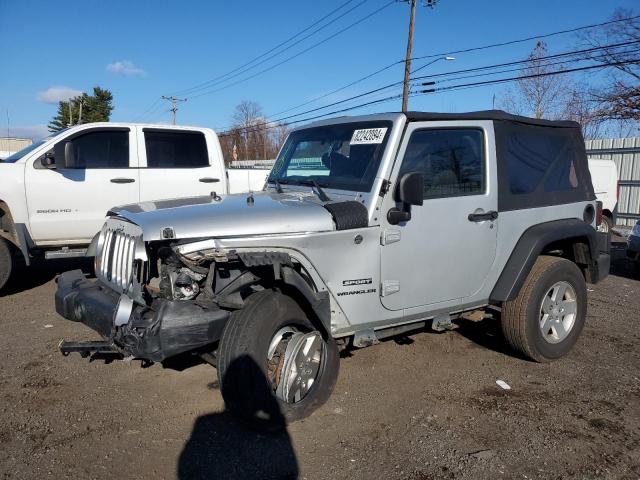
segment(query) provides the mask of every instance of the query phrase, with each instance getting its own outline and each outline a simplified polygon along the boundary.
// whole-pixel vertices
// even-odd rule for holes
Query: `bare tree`
[[[250,159],[253,155],[253,151],[250,156],[250,151],[254,145],[253,145],[257,127],[263,118],[262,110],[259,104],[253,101],[243,100],[237,105],[232,118],[235,128],[239,129],[242,144],[238,147],[244,155],[244,159]]]
[[[270,122],[263,114],[260,105],[256,102],[243,100],[236,108],[232,116],[233,126],[229,131],[220,133],[220,141],[226,163],[232,161],[236,156],[241,160],[274,159],[289,132],[287,125]],[[235,150],[238,155],[233,155]]]
[[[637,43],[630,43],[640,41],[640,18],[633,18],[636,12],[628,9],[617,9],[610,20],[617,21],[599,29],[593,29],[581,35],[581,43],[588,48],[594,47],[599,49],[589,54],[590,60],[603,65],[611,65],[609,80],[605,86],[593,89],[591,93],[594,101],[598,104],[597,112],[600,117],[607,120],[640,120],[640,63],[637,51]]]
[[[548,73],[557,70],[557,66],[550,66],[545,62],[545,58],[548,54],[547,45],[543,42],[538,42],[528,57],[526,65],[520,72],[520,76],[527,77],[517,80],[515,86],[507,89],[500,98],[498,104],[505,110],[538,118],[559,118],[562,114],[567,101],[568,84],[563,75],[548,75]]]

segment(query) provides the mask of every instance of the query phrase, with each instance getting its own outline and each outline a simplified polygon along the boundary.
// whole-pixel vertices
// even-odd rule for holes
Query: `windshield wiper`
[[[316,180],[300,180],[296,182],[302,185],[313,186],[312,190],[318,197],[322,202],[327,202],[332,200],[328,197],[320,185]]]

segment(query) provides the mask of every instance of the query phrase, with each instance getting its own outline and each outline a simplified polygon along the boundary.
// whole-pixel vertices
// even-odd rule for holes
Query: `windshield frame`
[[[321,125],[316,125],[296,130],[291,132],[281,150],[267,179],[267,183],[274,184],[277,180],[281,186],[287,185],[296,186],[312,186],[313,180],[322,188],[355,192],[371,192],[387,149],[394,127],[394,121],[386,119],[373,119],[348,122],[343,122]],[[358,184],[335,181],[331,181],[330,175],[313,175],[300,179],[285,176],[295,150],[295,146],[309,138],[312,133],[325,131],[339,128],[345,128],[353,131],[362,129],[375,128],[386,128],[384,139],[378,145],[373,154],[373,158],[367,170],[372,170],[365,182]]]

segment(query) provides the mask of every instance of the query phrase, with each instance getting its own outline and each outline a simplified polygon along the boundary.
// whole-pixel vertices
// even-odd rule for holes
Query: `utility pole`
[[[415,17],[416,5],[416,0],[410,0],[411,6],[410,21],[409,26],[407,47],[406,51],[405,66],[404,79],[402,103],[402,112],[407,113],[408,104],[409,82],[411,70],[411,61],[413,41]]]
[[[402,104],[402,112],[407,112],[408,106],[409,83],[411,71],[411,62],[413,42],[415,18],[417,0],[404,0],[405,2],[410,3],[410,20],[406,53],[403,91]],[[426,7],[434,7],[437,0],[422,0]]]
[[[79,102],[79,115],[78,124],[81,124],[82,122],[83,105],[84,101],[83,97],[80,97]]]
[[[177,102],[185,102],[187,101],[186,97],[185,99],[176,98],[175,96],[162,96],[162,99],[169,101],[173,104],[171,109],[172,115],[172,122],[174,126],[176,123],[176,113],[178,109],[177,106]]]

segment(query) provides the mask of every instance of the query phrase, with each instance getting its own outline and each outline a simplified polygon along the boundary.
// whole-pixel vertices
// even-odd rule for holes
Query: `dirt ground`
[[[598,286],[590,286],[588,323],[576,348],[567,358],[543,366],[516,357],[505,348],[495,320],[462,321],[458,330],[441,334],[424,332],[343,355],[337,388],[327,404],[311,417],[289,426],[286,433],[265,436],[246,430],[225,413],[214,367],[187,359],[142,369],[139,362],[92,362],[77,355],[64,358],[56,351],[60,339],[95,339],[87,328],[56,316],[53,301],[55,271],[73,268],[77,265],[56,264],[34,270],[0,300],[0,473],[2,479],[89,478],[183,479],[200,478],[414,479],[545,478],[638,479],[640,474],[640,275],[624,261],[620,244],[615,245],[612,275]],[[504,379],[513,389],[505,392],[495,382]]]

